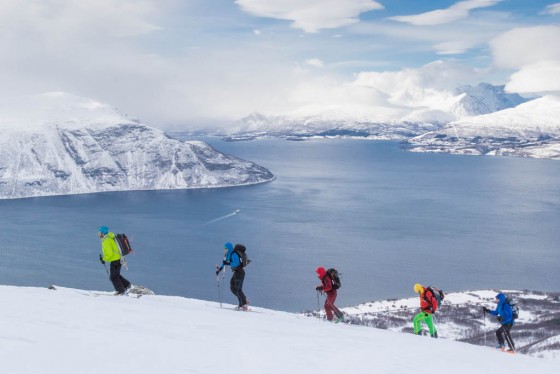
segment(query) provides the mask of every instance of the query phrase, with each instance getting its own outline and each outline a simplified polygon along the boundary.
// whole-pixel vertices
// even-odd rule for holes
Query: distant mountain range
[[[407,91],[392,99],[393,104],[398,101],[400,105],[391,105],[371,108],[367,110],[346,111],[326,108],[313,110],[299,110],[289,115],[271,116],[254,113],[215,133],[222,136],[227,140],[246,140],[266,136],[302,140],[312,137],[362,137],[376,139],[400,140],[405,142],[405,148],[419,152],[441,152],[483,155],[511,155],[529,157],[560,159],[560,96],[551,95],[530,100],[515,94],[506,93],[503,86],[481,83],[475,86],[462,86],[450,92]]]
[[[445,152],[461,154],[490,155],[511,155],[527,157],[560,159],[560,96],[550,95],[521,104],[515,107],[488,114],[470,117],[461,120],[448,123],[440,129],[410,139],[409,143],[414,151]]]
[[[109,191],[222,187],[261,183],[275,178],[270,171],[251,162],[221,153],[207,144],[199,141],[182,141],[171,138],[161,131],[130,119],[115,109],[105,104],[63,93],[52,93],[4,102],[0,108],[0,198],[14,198]]]
[[[379,106],[365,110],[347,110],[323,108],[300,110],[288,115],[278,116],[268,116],[258,113],[254,113],[234,123],[226,129],[221,130],[221,134],[232,138],[254,136],[275,136],[280,137],[303,136],[353,136],[402,140],[436,130],[448,123],[462,118],[490,113],[516,106],[527,101],[519,95],[504,93],[504,87],[482,83],[476,86],[461,86],[453,92],[435,92],[416,91],[403,93],[397,98],[406,104]]]

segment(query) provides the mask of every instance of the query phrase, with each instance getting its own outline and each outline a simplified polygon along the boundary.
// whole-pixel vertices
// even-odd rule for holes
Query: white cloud
[[[495,65],[500,68],[506,68],[518,70],[511,77],[505,88],[511,92],[528,93],[556,92],[560,91],[560,37],[560,26],[551,26],[553,25],[513,29],[493,39],[490,43]]]
[[[544,60],[560,60],[560,26],[551,26],[543,26],[520,28],[515,28],[500,35],[493,39],[490,43],[495,64],[499,67],[508,68],[518,68]]]
[[[423,106],[430,107],[435,103],[443,103],[450,99],[455,88],[461,85],[476,83],[482,75],[482,71],[451,61],[436,61],[415,69],[404,69],[394,72],[390,71],[380,72],[363,72],[358,75],[354,83],[357,86],[363,86],[374,88],[388,96],[388,102],[398,105],[404,105],[414,107],[419,107]]]
[[[560,92],[560,61],[543,61],[525,66],[515,73],[511,75],[510,79],[505,88],[508,92],[529,93],[551,93]]]
[[[416,15],[390,17],[389,19],[401,22],[412,24],[418,26],[430,26],[451,23],[467,17],[470,15],[470,11],[474,9],[489,7],[498,3],[502,0],[464,0],[466,1],[461,1],[453,5],[446,9],[440,9]]]
[[[291,27],[304,30],[305,32],[312,33],[317,32],[322,29],[330,29],[337,28],[358,22],[358,18],[361,13],[367,12],[372,10],[383,9],[383,6],[377,2],[372,0],[236,0],[235,2],[245,11],[256,16],[292,21]]]
[[[323,68],[324,67],[324,63],[319,59],[313,58],[305,61],[306,64],[311,66],[319,68]]]
[[[560,14],[560,3],[554,3],[556,4],[551,4],[547,6],[543,12],[543,14],[547,14],[552,15]]]
[[[434,48],[437,52],[437,54],[442,55],[450,55],[461,54],[474,47],[475,43],[471,41],[463,40],[454,40],[452,41],[448,41],[436,44]]]

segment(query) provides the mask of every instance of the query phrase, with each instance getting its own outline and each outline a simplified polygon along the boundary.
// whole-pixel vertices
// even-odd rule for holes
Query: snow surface
[[[253,307],[253,312],[239,312],[232,310],[233,306],[207,301],[165,296],[144,296],[138,299],[72,289],[49,290],[45,288],[29,288],[0,286],[0,345],[1,349],[0,372],[14,374],[116,373],[131,374],[217,373],[221,372],[252,373],[414,373],[424,370],[427,352],[438,358],[429,365],[429,373],[555,373],[558,367],[557,361],[507,354],[490,349],[443,339],[435,339],[358,326],[330,323],[300,315]]]

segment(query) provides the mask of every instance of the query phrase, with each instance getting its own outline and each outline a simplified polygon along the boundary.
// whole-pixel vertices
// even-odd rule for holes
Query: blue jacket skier
[[[505,350],[504,337],[508,344],[510,352],[515,352],[515,346],[510,334],[510,331],[514,323],[513,312],[511,306],[508,302],[506,297],[502,292],[496,295],[497,306],[495,310],[491,310],[483,306],[483,311],[492,315],[498,316],[498,320],[501,324],[500,328],[496,330],[496,335],[499,343],[497,347],[498,349]]]
[[[227,264],[228,264],[233,272],[232,278],[230,280],[230,290],[238,298],[238,310],[248,310],[248,301],[242,289],[245,276],[245,272],[238,253],[234,249],[232,243],[228,242],[224,246],[224,253],[225,253],[223,262],[221,266],[217,267],[216,274],[217,276]]]

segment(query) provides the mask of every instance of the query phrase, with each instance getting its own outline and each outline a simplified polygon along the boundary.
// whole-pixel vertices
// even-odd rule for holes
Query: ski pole
[[[318,309],[320,310],[321,309],[320,304],[320,295],[319,297],[320,291],[317,290],[316,292],[317,296]]]
[[[437,322],[435,314],[432,314],[433,327],[435,336],[435,337],[439,336],[437,334]]]
[[[486,329],[486,323],[485,314],[486,314],[484,310],[483,311],[483,318],[484,334],[484,344],[485,348],[487,346]]]
[[[106,265],[104,262],[103,265],[105,269],[107,274],[110,275]]]
[[[222,304],[221,291],[219,277],[219,273],[215,276],[217,276],[217,280],[218,294],[219,298],[220,308],[222,308]]]

